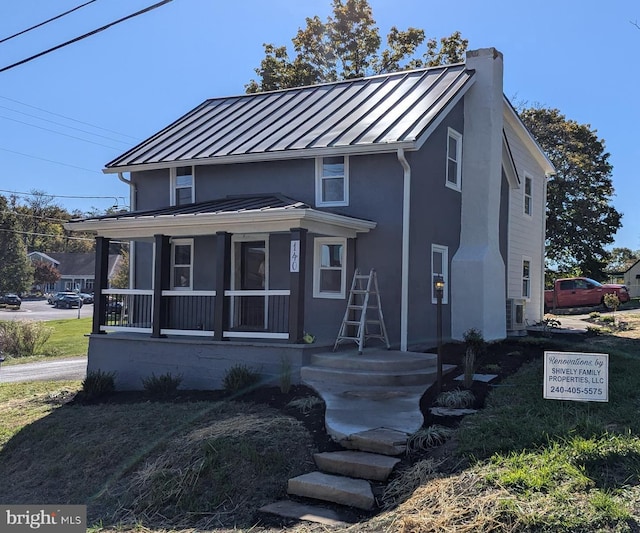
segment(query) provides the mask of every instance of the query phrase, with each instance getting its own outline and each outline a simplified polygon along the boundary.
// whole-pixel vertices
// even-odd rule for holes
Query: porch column
[[[230,288],[231,270],[231,234],[226,232],[217,232],[216,237],[216,292],[214,312],[214,340],[220,341],[224,339],[223,334],[229,327],[229,316],[230,310],[229,301],[224,295],[225,289]]]
[[[289,259],[290,268],[290,288],[289,311],[289,343],[301,343],[304,335],[305,282],[306,262],[306,258],[307,230],[302,228],[291,229],[290,260]]]
[[[165,235],[154,235],[155,245],[155,251],[154,280],[152,336],[154,338],[160,338],[164,336],[160,333],[166,324],[167,316],[167,300],[162,297],[162,291],[170,289],[170,279],[171,249],[169,237]]]
[[[103,289],[108,289],[108,274],[109,252],[109,239],[104,237],[96,237],[95,265],[94,300],[92,334],[98,334],[105,333],[99,328],[106,323],[106,301],[107,297],[102,293]]]

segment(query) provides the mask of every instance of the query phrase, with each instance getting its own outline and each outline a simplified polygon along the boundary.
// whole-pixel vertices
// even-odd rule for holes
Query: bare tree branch
[[[631,24],[637,28],[640,29],[640,26],[637,20],[634,22],[635,21],[630,21]]]

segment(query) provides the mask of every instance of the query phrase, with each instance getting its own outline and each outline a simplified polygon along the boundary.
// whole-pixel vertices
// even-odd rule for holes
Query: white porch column
[[[452,259],[451,270],[451,294],[452,338],[461,340],[465,331],[471,328],[479,329],[487,341],[506,337],[505,284],[505,265],[500,252],[499,227],[503,117],[503,56],[494,47],[467,52],[466,64],[468,69],[475,69],[475,82],[465,96],[462,171],[461,187],[462,191],[461,245]]]

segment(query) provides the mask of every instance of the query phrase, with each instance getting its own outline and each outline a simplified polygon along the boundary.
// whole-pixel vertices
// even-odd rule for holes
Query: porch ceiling
[[[302,228],[317,234],[353,238],[359,233],[367,232],[376,227],[375,222],[317,210],[302,202],[298,202],[280,195],[267,195],[265,196],[236,197],[182,206],[176,206],[153,210],[132,212],[80,220],[73,220],[65,224],[65,228],[72,231],[90,232],[102,237],[124,239],[147,239],[159,234],[178,237],[185,236],[211,235],[217,232],[240,233],[268,233],[287,232],[295,228]]]

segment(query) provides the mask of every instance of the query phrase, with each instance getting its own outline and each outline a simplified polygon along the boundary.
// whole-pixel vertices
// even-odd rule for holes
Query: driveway
[[[80,318],[91,317],[93,313],[93,304],[87,304],[83,305],[79,312],[77,308],[68,309],[57,309],[43,300],[28,300],[22,302],[21,308],[16,310],[0,308],[0,320],[23,320],[44,321],[62,319],[70,319],[77,318],[80,314]]]
[[[77,358],[62,359],[53,361],[19,364],[8,366],[0,365],[0,383],[20,382],[29,381],[51,381],[74,380],[81,380],[86,377],[87,357],[79,357]]]

